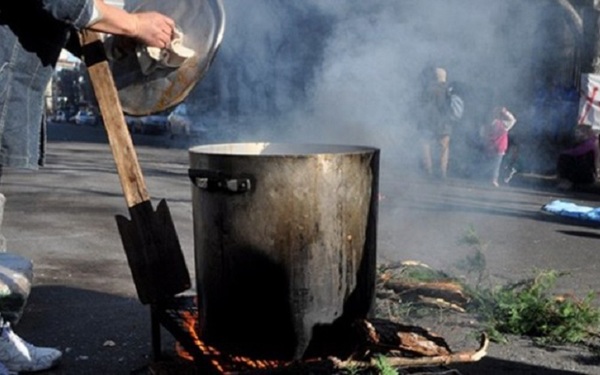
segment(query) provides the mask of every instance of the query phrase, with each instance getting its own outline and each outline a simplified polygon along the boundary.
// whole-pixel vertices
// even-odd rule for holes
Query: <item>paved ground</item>
[[[30,258],[34,263],[34,284],[25,313],[16,331],[34,344],[60,347],[65,353],[63,365],[49,374],[128,374],[147,365],[151,360],[149,310],[138,302],[114,218],[116,214],[128,215],[110,152],[101,128],[76,128],[72,125],[51,127],[47,166],[37,172],[5,171],[1,187],[7,199],[3,230],[8,242],[8,250]],[[600,206],[600,196],[594,192],[564,193],[525,179],[516,185],[496,189],[476,181],[452,179],[443,184],[411,178],[384,162],[381,171],[381,193],[386,197],[381,201],[379,223],[379,258],[381,262],[412,259],[421,261],[440,269],[450,270],[471,251],[457,242],[470,225],[489,244],[486,256],[490,273],[499,282],[530,276],[534,268],[565,270],[573,273],[560,284],[561,290],[585,294],[589,289],[599,290],[600,234],[595,227],[542,214],[539,208],[553,199],[568,199],[581,204]],[[149,190],[156,204],[161,197],[168,201],[190,270],[193,274],[192,206],[189,181],[187,177],[188,155],[184,148],[166,148],[162,137],[141,136],[134,138]],[[492,346],[489,357],[477,365],[464,366],[463,373],[510,373],[535,374],[600,373],[589,353],[568,351],[557,353],[540,352],[524,341],[512,351],[500,346]],[[164,335],[166,349],[173,343],[169,335]]]

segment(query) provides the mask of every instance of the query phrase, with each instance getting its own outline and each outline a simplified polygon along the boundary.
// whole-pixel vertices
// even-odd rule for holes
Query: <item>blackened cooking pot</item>
[[[204,341],[227,353],[250,356],[254,358],[299,359],[306,356],[312,347],[324,347],[311,342],[316,330],[338,322],[367,317],[373,306],[376,268],[376,230],[378,194],[379,150],[371,147],[339,145],[255,143],[199,145],[189,150],[192,187],[196,273],[200,315],[199,332]]]

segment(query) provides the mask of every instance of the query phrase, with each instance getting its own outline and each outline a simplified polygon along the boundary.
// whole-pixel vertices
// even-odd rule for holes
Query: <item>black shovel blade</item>
[[[161,200],[155,213],[150,202],[144,201],[129,208],[131,220],[121,215],[116,216],[117,224],[139,299],[142,304],[156,303],[162,301],[186,290],[191,286],[189,273],[170,212],[165,200]]]

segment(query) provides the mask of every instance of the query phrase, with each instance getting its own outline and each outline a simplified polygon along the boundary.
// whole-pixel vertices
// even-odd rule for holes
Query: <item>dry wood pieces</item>
[[[465,306],[469,303],[470,299],[460,283],[441,272],[433,270],[425,264],[413,261],[405,261],[380,267],[378,283],[377,297],[381,299],[397,300],[401,303],[416,303],[422,305],[454,310],[460,312],[465,312]]]
[[[486,334],[481,335],[480,344],[477,349],[458,352],[453,352],[443,338],[421,327],[400,324],[385,320],[376,319],[356,321],[356,327],[363,339],[362,360],[356,356],[348,360],[332,359],[337,368],[364,367],[370,367],[375,365],[375,358],[377,354],[385,356],[388,364],[394,367],[414,367],[444,365],[479,361],[486,355],[489,344],[489,340]]]

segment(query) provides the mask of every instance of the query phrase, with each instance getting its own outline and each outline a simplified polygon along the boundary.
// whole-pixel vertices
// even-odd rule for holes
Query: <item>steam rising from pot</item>
[[[414,114],[420,104],[414,100],[419,90],[417,78],[422,68],[430,62],[447,68],[449,82],[456,82],[474,93],[467,110],[484,112],[489,105],[500,102],[511,108],[518,118],[522,131],[536,131],[528,118],[539,81],[547,83],[549,77],[567,84],[573,81],[572,68],[560,54],[569,40],[558,41],[553,31],[569,28],[569,19],[555,2],[493,1],[472,0],[334,1],[306,0],[302,2],[223,0],[228,17],[225,37],[213,68],[188,101],[193,102],[199,115],[198,125],[215,130],[213,140],[259,140],[365,144],[382,148],[382,159],[415,164]]]

